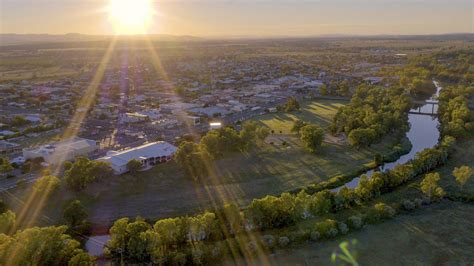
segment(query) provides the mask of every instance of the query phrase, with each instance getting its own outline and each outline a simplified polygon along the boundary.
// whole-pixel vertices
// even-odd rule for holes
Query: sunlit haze
[[[116,33],[121,34],[143,34],[147,32],[147,28],[152,18],[154,12],[151,0],[136,0],[132,1],[124,0],[110,0],[107,10],[109,14],[109,18],[113,26]]]
[[[66,33],[101,34],[138,34],[143,33],[206,36],[297,36],[327,34],[428,34],[473,32],[473,5],[471,0],[435,0],[431,1],[387,0],[280,0],[276,1],[268,0],[249,1],[245,0],[224,1],[218,0],[195,0],[191,1],[173,0],[109,0],[89,0],[85,1],[69,0],[58,1],[36,0],[2,0],[1,33],[41,33],[62,34]]]

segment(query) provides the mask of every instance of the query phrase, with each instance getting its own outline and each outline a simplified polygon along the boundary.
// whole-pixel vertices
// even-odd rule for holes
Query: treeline
[[[438,112],[440,123],[441,135],[450,135],[458,138],[462,138],[474,135],[474,112],[469,108],[469,104],[474,102],[474,86],[467,87],[462,85],[456,86],[449,86],[441,90],[439,97],[439,107]]]
[[[256,199],[242,212],[234,205],[225,205],[223,209],[191,217],[182,217],[159,220],[152,226],[141,218],[131,222],[127,217],[116,221],[110,231],[111,239],[107,245],[106,252],[116,259],[123,257],[133,262],[152,262],[158,264],[184,264],[189,263],[198,264],[214,262],[220,258],[223,253],[229,254],[232,248],[229,243],[247,232],[286,227],[310,217],[322,216],[328,213],[363,205],[382,194],[390,191],[411,180],[415,177],[428,172],[446,162],[450,150],[454,142],[454,138],[446,136],[437,147],[418,153],[414,159],[389,171],[375,173],[371,178],[363,177],[355,189],[343,188],[336,192],[325,190],[310,194],[302,190],[297,194],[283,193],[280,197],[270,196],[260,199]],[[330,237],[338,233],[347,232],[348,228],[365,221],[377,221],[393,215],[389,206],[381,205],[376,205],[373,210],[363,217],[353,218],[343,225],[332,221],[316,226],[315,232],[311,232],[313,238]],[[290,242],[284,237],[278,241],[278,245],[283,246]]]
[[[254,121],[250,121],[242,124],[242,129],[239,131],[231,127],[225,127],[210,131],[206,135],[202,137],[199,144],[189,141],[184,141],[180,144],[175,156],[176,162],[185,170],[186,174],[196,180],[207,176],[211,167],[212,160],[218,159],[230,153],[244,151],[253,146],[256,140],[263,140],[268,136],[270,132],[268,128],[260,126]]]
[[[407,131],[409,126],[407,113],[410,107],[410,100],[402,88],[389,88],[369,86],[359,86],[353,95],[350,104],[340,108],[334,118],[330,128],[331,132],[335,134],[340,133],[345,133],[348,137],[349,143],[354,146],[359,147],[369,146],[373,143],[379,140],[388,133],[398,132],[403,133]]]

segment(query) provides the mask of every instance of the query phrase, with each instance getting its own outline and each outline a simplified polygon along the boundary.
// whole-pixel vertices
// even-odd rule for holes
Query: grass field
[[[282,131],[283,134],[290,134],[293,123],[296,119],[300,119],[304,121],[318,124],[324,127],[327,126],[331,123],[332,119],[339,107],[343,106],[347,102],[339,101],[321,100],[303,104],[299,112],[287,113],[272,113],[257,117],[254,120],[258,121],[278,133]]]
[[[362,265],[471,265],[474,261],[474,212],[474,205],[445,201],[444,202],[421,209],[409,214],[400,215],[393,219],[377,225],[370,225],[360,231],[351,234],[345,237],[340,237],[332,241],[303,244],[284,250],[278,250],[272,258],[278,265],[332,265],[330,259],[332,252],[338,249],[339,243],[346,240],[356,239],[358,243],[355,248],[358,255],[358,262]]]
[[[194,182],[184,175],[177,165],[173,162],[157,166],[149,171],[141,172],[133,176],[129,175],[115,176],[92,185],[83,192],[75,195],[65,188],[47,204],[46,214],[56,221],[60,216],[61,205],[65,200],[77,197],[85,204],[90,214],[90,220],[99,223],[108,223],[122,216],[140,216],[152,219],[189,214],[212,208],[225,202],[236,202],[243,205],[249,203],[252,199],[263,197],[269,194],[276,194],[325,180],[335,175],[352,173],[365,164],[372,162],[375,152],[389,153],[396,139],[388,138],[382,143],[374,145],[370,148],[357,150],[344,143],[323,142],[322,150],[316,155],[311,154],[302,149],[297,137],[285,135],[275,134],[276,137],[284,137],[288,144],[287,146],[260,143],[252,152],[234,154],[216,162],[212,177],[199,183]],[[276,128],[290,128],[295,117],[319,123],[323,126],[327,125],[341,103],[325,101],[305,105],[302,112],[293,114],[277,114],[261,116],[261,122]]]

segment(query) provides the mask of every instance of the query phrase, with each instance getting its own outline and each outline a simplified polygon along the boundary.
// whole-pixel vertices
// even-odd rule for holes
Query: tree
[[[270,129],[269,129],[266,127],[261,126],[257,128],[256,133],[258,139],[262,141],[263,141],[268,137],[270,133]]]
[[[256,132],[258,127],[257,122],[253,121],[247,121],[243,123],[242,128],[239,135],[241,141],[241,145],[240,149],[244,150],[248,149],[250,145],[254,142],[257,136]]]
[[[88,184],[106,177],[112,175],[112,170],[109,165],[109,164],[105,162],[89,160],[88,158],[84,157],[78,157],[73,164],[69,162],[65,163],[65,170],[64,179],[69,188],[74,190],[79,191],[85,188]]]
[[[25,117],[20,115],[17,115],[12,118],[11,125],[15,127],[19,127],[24,126],[30,124],[30,120],[29,122]]]
[[[208,176],[208,165],[211,157],[206,148],[204,148],[197,144],[192,142],[185,141],[180,144],[177,151],[175,155],[175,160],[185,171],[187,175],[191,177],[195,180]]]
[[[324,96],[328,95],[328,89],[326,85],[324,83],[321,87],[320,85],[319,91],[322,96]]]
[[[7,211],[8,209],[8,207],[6,203],[1,199],[0,200],[0,214],[1,214]]]
[[[33,191],[34,191],[38,194],[44,194],[46,199],[47,198],[52,194],[59,188],[60,182],[59,178],[50,175],[46,175],[41,177],[36,180],[33,186]]]
[[[297,119],[294,123],[291,129],[291,132],[298,134],[299,134],[299,133],[301,129],[302,128],[307,125],[308,125],[308,123],[303,121],[299,119]]]
[[[422,191],[430,200],[433,199],[441,198],[443,197],[445,193],[443,189],[442,188],[438,186],[438,181],[440,180],[440,176],[439,173],[429,173],[427,174],[426,174],[420,185],[420,187]]]
[[[456,180],[460,185],[462,191],[464,185],[465,185],[474,173],[473,169],[471,167],[467,166],[463,166],[459,167],[456,167],[453,171],[452,173]]]
[[[63,217],[67,224],[72,228],[76,227],[84,223],[88,216],[88,215],[84,207],[79,200],[73,200],[66,205],[63,210]]]
[[[9,161],[8,158],[0,158],[0,174],[7,173],[13,170],[14,168]]]
[[[16,219],[16,215],[12,211],[8,210],[7,211],[0,214],[0,234],[8,234],[13,227],[15,223]],[[0,246],[1,248],[1,243]],[[0,253],[1,255],[1,251]]]
[[[0,260],[6,265],[68,265],[68,263],[78,262],[79,258],[77,256],[81,256],[81,261],[93,261],[93,258],[80,248],[80,243],[65,233],[67,226],[51,226],[49,227],[36,227],[28,228],[24,230],[18,231],[12,236],[8,236],[0,234]],[[74,261],[71,260],[76,257]]]
[[[129,161],[128,161],[126,165],[127,169],[129,170],[131,174],[135,174],[142,166],[142,164],[139,160],[133,159]]]
[[[318,125],[313,125],[315,124],[311,125],[308,125],[301,128],[300,133],[300,138],[306,147],[310,152],[315,153],[320,146],[324,137],[324,130]]]
[[[283,108],[285,112],[290,112],[301,109],[300,108],[300,105],[298,101],[297,101],[295,97],[290,97],[285,104]]]

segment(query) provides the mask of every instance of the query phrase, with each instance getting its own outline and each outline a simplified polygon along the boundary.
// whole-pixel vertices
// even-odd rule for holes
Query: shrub
[[[255,242],[253,241],[251,241],[246,244],[247,248],[247,250],[251,253],[256,253],[257,251],[257,246]]]
[[[363,222],[361,217],[356,215],[348,218],[347,223],[348,224],[350,228],[356,229],[360,229],[363,225]]]
[[[386,204],[382,203],[377,203],[369,212],[367,216],[368,221],[374,223],[384,219],[388,219],[393,217],[396,213],[394,209],[390,206]]]
[[[413,199],[415,200],[413,201],[416,208],[420,208],[422,206],[423,202],[423,200],[419,198],[415,198],[417,199]]]
[[[289,245],[290,241],[290,239],[288,237],[284,236],[283,236],[279,238],[278,241],[278,245],[281,247],[285,247]]]
[[[349,230],[348,226],[343,222],[338,222],[338,231],[342,234],[347,234]]]
[[[275,243],[275,239],[273,235],[264,235],[262,238],[262,242],[269,248],[270,248],[274,247]]]
[[[327,238],[331,238],[337,235],[338,233],[338,225],[337,221],[331,219],[327,219],[327,220],[321,222],[317,222],[315,228],[316,226],[316,231],[322,236],[326,237]]]
[[[318,241],[320,238],[320,233],[317,231],[312,231],[310,235],[310,239],[313,241]]]
[[[411,202],[413,201],[408,200],[404,200],[402,206],[404,207],[402,208],[408,211],[414,210],[416,207],[415,203]]]

